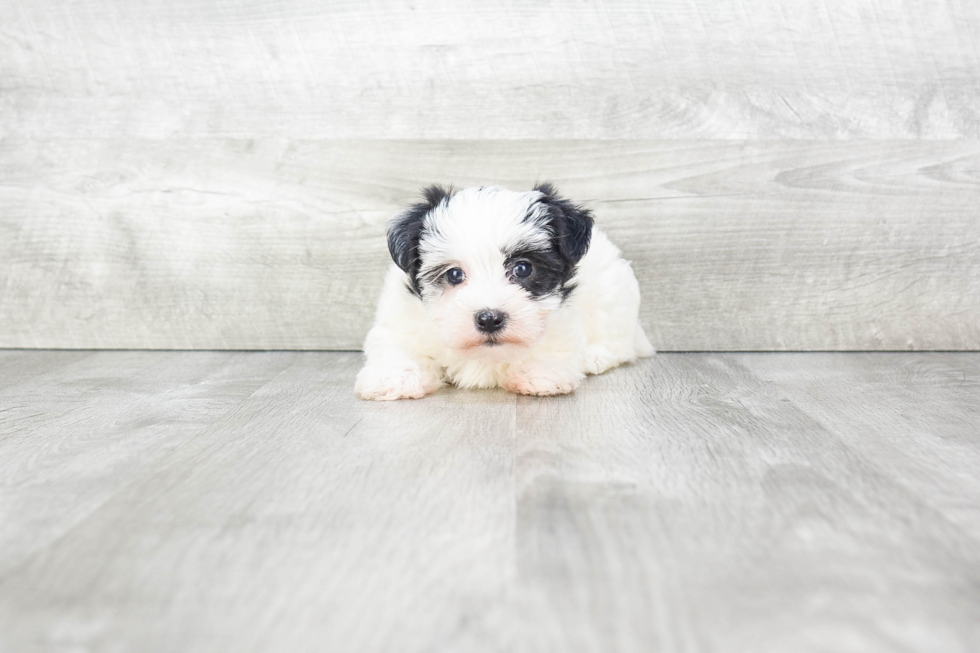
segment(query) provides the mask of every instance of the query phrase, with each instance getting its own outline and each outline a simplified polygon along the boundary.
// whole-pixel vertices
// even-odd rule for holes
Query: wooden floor
[[[351,391],[360,356],[350,353],[80,352],[0,351],[0,651],[138,651],[142,652],[465,651],[882,651],[963,652],[980,650],[980,354],[666,354],[588,381],[573,396],[549,399],[520,398],[501,392],[444,390],[425,400],[384,404],[359,402]]]

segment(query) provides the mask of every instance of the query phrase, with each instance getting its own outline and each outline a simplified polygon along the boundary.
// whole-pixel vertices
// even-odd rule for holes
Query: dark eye
[[[458,268],[453,268],[447,271],[445,275],[448,282],[453,285],[459,285],[465,279],[465,275],[462,269]]]
[[[521,278],[526,278],[530,276],[533,270],[531,263],[527,261],[520,261],[514,265],[513,272],[514,276]]]

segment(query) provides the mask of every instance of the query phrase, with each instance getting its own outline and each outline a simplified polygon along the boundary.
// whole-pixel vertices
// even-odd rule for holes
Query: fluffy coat
[[[471,188],[454,193],[435,186],[423,190],[424,201],[401,212],[389,223],[388,244],[394,262],[387,273],[375,320],[363,346],[367,359],[354,388],[363,399],[388,400],[423,397],[448,382],[462,388],[490,388],[500,386],[516,394],[551,395],[573,392],[586,374],[599,374],[617,366],[655,353],[638,321],[640,291],[629,262],[623,259],[618,248],[594,225],[591,211],[561,198],[552,186],[545,183],[526,193],[495,187]]]

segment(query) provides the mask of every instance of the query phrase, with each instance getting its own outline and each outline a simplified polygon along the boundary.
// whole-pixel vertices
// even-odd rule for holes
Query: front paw
[[[617,366],[620,362],[605,345],[591,345],[586,352],[584,362],[584,366],[586,373],[594,375],[599,375],[612,368]]]
[[[543,396],[561,395],[570,393],[578,387],[580,381],[580,377],[572,377],[548,370],[536,369],[522,369],[511,372],[502,384],[505,389],[516,394]]]
[[[442,384],[441,380],[430,373],[415,365],[407,365],[388,367],[373,365],[366,365],[358,374],[355,384],[355,391],[361,399],[384,401],[420,398],[438,389]]]

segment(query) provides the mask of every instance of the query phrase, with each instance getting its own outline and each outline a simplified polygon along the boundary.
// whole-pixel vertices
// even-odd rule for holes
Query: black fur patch
[[[534,252],[542,264],[542,279],[536,280],[538,266],[530,251],[524,257],[531,261],[537,271],[525,280],[514,279],[517,283],[530,281],[535,290],[529,289],[533,296],[547,285],[552,283],[550,291],[543,294],[560,291],[564,300],[574,289],[574,284],[567,284],[574,275],[578,263],[588,250],[594,223],[592,212],[588,209],[559,196],[556,188],[551,183],[540,183],[533,188],[544,195],[538,202],[546,207],[547,226],[552,236],[552,247],[545,251]]]
[[[387,239],[389,251],[393,260],[408,276],[408,290],[417,296],[421,297],[421,288],[418,276],[420,262],[419,245],[424,229],[424,220],[427,214],[441,203],[452,197],[453,191],[451,185],[448,190],[438,185],[432,185],[422,190],[423,202],[413,205],[395,216],[388,225]]]
[[[518,250],[508,254],[505,264],[509,280],[525,289],[533,297],[537,298],[546,296],[562,291],[565,283],[568,279],[566,262],[556,249],[552,247],[545,250],[536,249]],[[531,274],[525,278],[519,278],[513,274],[513,269],[520,260],[530,261],[532,268]]]

